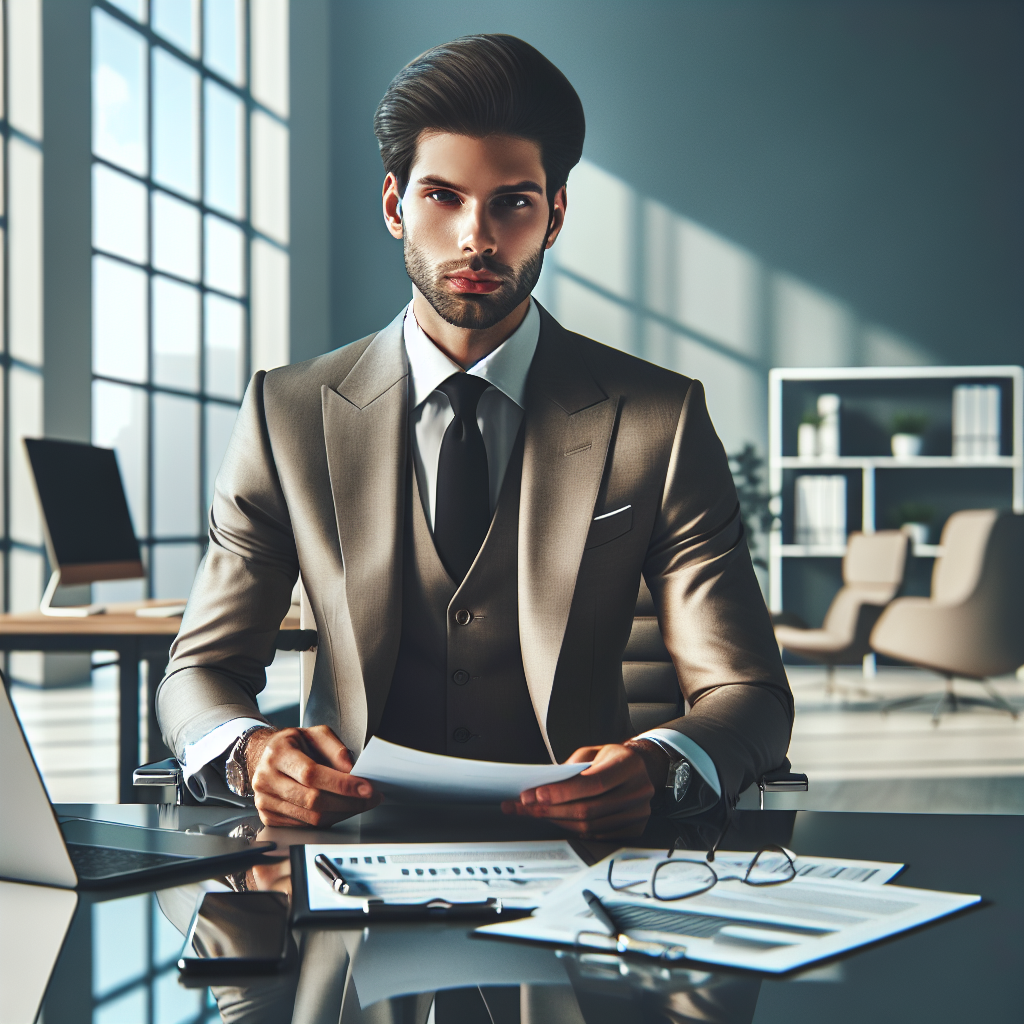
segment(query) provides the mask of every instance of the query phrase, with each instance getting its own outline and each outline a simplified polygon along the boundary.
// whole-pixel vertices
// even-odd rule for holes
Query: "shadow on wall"
[[[849,305],[767,265],[754,254],[663,205],[641,195],[627,183],[585,159],[572,172],[568,184],[569,212],[564,230],[547,257],[536,297],[565,327],[703,382],[711,415],[727,451],[738,452],[749,442],[762,454],[767,448],[767,373],[771,366],[926,365],[935,362],[929,351],[881,327],[863,321]]]

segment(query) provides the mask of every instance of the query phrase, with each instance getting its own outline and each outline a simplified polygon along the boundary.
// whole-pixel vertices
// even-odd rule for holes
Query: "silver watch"
[[[689,762],[684,758],[670,762],[664,787],[672,791],[672,798],[677,805],[681,803],[686,795],[692,781],[692,768]]]
[[[225,760],[225,779],[228,789],[237,796],[250,799],[254,794],[250,781],[245,758],[245,754],[249,739],[254,732],[264,729],[273,728],[267,725],[254,725],[243,732],[232,747]]]

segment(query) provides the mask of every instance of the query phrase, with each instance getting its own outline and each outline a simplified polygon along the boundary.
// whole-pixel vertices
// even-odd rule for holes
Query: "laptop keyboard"
[[[192,858],[177,855],[107,848],[72,843],[68,843],[67,847],[70,857],[80,878],[101,878],[175,864],[179,864]]]

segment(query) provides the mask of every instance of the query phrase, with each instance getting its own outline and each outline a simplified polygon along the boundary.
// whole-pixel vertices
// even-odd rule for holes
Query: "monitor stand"
[[[55,569],[52,573],[40,603],[40,612],[44,615],[58,617],[86,617],[106,613],[106,606],[98,604],[79,606],[54,607],[51,603],[57,589],[61,581],[61,569]]]

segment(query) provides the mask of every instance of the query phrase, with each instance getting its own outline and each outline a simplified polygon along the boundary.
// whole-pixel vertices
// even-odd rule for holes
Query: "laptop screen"
[[[132,523],[114,451],[85,444],[45,439],[24,439],[54,556],[59,566],[104,563],[138,562],[141,556]]]

